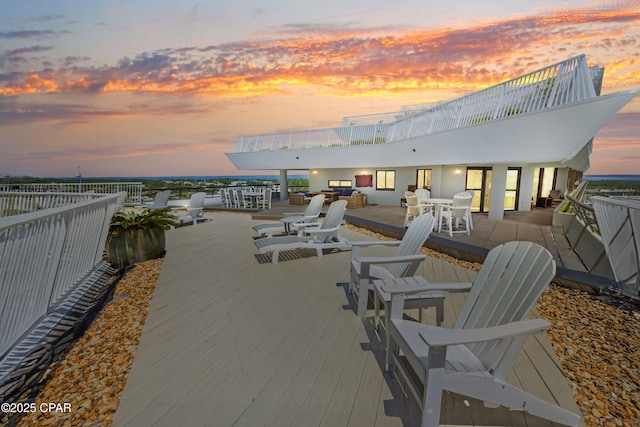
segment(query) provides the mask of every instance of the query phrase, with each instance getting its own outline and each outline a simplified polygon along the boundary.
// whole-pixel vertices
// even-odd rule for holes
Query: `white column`
[[[518,211],[530,211],[531,209],[535,167],[522,167],[521,171],[520,180],[518,207]]]
[[[288,191],[287,174],[287,170],[286,169],[282,169],[281,171],[280,169],[280,199],[281,201],[288,200],[289,196]]]
[[[506,183],[508,167],[501,165],[493,165],[492,169],[491,190],[489,207],[488,218],[494,220],[502,220],[504,216],[504,208],[506,189]]]

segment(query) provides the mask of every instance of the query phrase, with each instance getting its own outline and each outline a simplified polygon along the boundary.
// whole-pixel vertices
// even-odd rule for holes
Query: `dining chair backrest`
[[[430,197],[430,191],[427,189],[418,189],[415,191],[415,195],[418,196],[419,201],[420,201],[431,198]]]
[[[462,192],[455,195],[454,194],[452,206],[457,208],[460,207],[466,207],[470,209],[472,199],[472,195],[468,192]],[[454,209],[451,214],[455,217],[464,217],[466,212],[462,209]]]
[[[419,200],[418,196],[414,195],[412,196],[407,196],[406,198],[407,202],[406,200],[407,207],[409,214],[415,217],[419,216],[421,212],[421,210],[419,206]]]

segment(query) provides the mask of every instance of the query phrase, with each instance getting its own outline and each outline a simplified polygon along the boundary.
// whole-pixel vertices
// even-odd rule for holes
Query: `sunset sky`
[[[640,1],[466,1],[296,0],[172,1],[160,0],[0,0],[0,175],[74,176],[79,165],[84,176],[246,175],[253,171],[238,171],[226,158],[238,136],[284,130],[338,126],[343,116],[394,111],[405,105],[453,98],[583,53],[591,63],[605,66],[603,94],[640,87]],[[589,174],[640,174],[640,95],[624,108],[595,138]]]

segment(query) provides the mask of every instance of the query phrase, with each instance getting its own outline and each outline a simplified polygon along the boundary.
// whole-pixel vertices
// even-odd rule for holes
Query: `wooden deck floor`
[[[131,372],[112,426],[412,426],[418,423],[416,404],[404,395],[396,379],[383,374],[384,353],[382,344],[373,332],[371,317],[362,321],[355,314],[346,288],[335,283],[348,282],[350,251],[284,261],[276,265],[258,262],[250,225],[258,222],[248,215],[213,214],[207,223],[172,230],[167,233],[167,253]],[[530,339],[508,380],[538,396],[579,413],[546,336]],[[442,424],[447,425],[505,425],[550,426],[546,421],[500,408],[484,408],[482,403],[447,394],[443,400]],[[418,272],[431,281],[471,281],[475,273],[455,265],[428,258]],[[445,326],[452,323],[463,302],[462,295],[446,300]],[[346,230],[341,234],[354,240],[362,240],[368,237]]]

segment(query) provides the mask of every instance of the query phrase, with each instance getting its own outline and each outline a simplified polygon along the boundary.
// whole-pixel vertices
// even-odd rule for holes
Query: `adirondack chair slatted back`
[[[346,200],[339,200],[332,203],[331,204],[323,221],[320,227],[322,229],[328,229],[338,227],[341,223],[343,219],[346,208],[347,202]],[[320,244],[325,243],[338,236],[338,231],[331,231],[326,233],[322,232],[316,233],[316,236],[313,241]]]
[[[170,195],[171,192],[169,190],[165,190],[157,193],[154,199],[153,203],[150,207],[150,209],[158,209],[163,208],[167,206]]]
[[[472,286],[468,297],[458,318],[454,328],[480,328],[501,325],[524,319],[531,310],[536,301],[548,286],[555,274],[556,266],[552,256],[544,247],[531,242],[519,241],[505,243],[491,250],[484,262],[482,268]],[[501,351],[500,340],[470,345],[470,349],[486,366],[495,360],[495,355]]]
[[[322,209],[324,203],[325,195],[321,194],[312,197],[304,213],[304,216],[313,217],[318,217]]]
[[[199,192],[192,195],[189,202],[189,208],[203,208],[205,199],[206,195],[207,194],[203,192]]]
[[[432,215],[427,213],[419,216],[413,220],[404,235],[400,244],[395,252],[395,256],[415,255],[424,244],[434,227],[435,219]],[[394,263],[388,265],[387,269],[393,276],[398,278],[413,275],[416,271],[406,271],[413,263]]]

